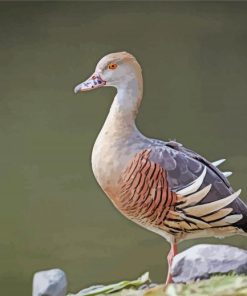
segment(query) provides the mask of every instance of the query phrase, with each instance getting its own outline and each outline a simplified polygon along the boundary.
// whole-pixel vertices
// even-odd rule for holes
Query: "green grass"
[[[247,276],[229,275],[222,275],[220,276],[215,276],[209,279],[185,285],[170,285],[167,289],[164,295],[169,296],[189,296],[193,295],[200,296],[241,296],[247,296]]]
[[[105,286],[97,291],[95,290],[88,293],[82,291],[76,294],[70,294],[67,296],[90,296],[97,295],[104,296],[102,295],[121,296],[194,296],[247,296],[247,276],[243,275],[218,275],[211,278],[207,280],[204,280],[187,284],[170,284],[165,290],[163,285],[159,285],[154,288],[147,290],[138,290],[137,288],[143,284],[143,283],[148,282],[148,272],[141,277],[134,281],[125,281],[107,286]]]

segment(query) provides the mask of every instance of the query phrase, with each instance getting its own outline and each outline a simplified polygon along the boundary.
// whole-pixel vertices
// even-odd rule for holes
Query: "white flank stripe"
[[[223,208],[232,202],[240,195],[241,191],[242,190],[238,190],[238,191],[227,197],[213,202],[196,206],[185,209],[183,211],[187,214],[198,217],[202,217]]]
[[[205,198],[208,193],[210,190],[212,186],[210,183],[209,185],[205,187],[199,191],[186,197],[184,197],[185,202],[177,207],[181,209],[182,209],[189,206],[192,206],[198,203],[204,198]]]
[[[221,159],[219,160],[211,163],[216,167],[218,166],[225,161],[227,159]]]
[[[226,177],[228,177],[232,175],[232,172],[228,171],[227,172],[223,172],[223,175]]]
[[[207,169],[206,166],[205,166],[203,171],[201,175],[195,180],[186,187],[183,189],[176,192],[178,194],[183,196],[191,194],[197,191],[202,184],[203,181],[206,174]]]
[[[198,228],[205,229],[210,228],[211,226],[210,224],[201,220],[199,220],[196,218],[188,217],[182,213],[180,214],[182,218],[186,221],[190,221],[196,224]]]
[[[236,223],[237,222],[243,218],[242,214],[233,214],[235,215],[230,215],[226,217],[221,220],[215,222],[211,222],[210,225],[213,226],[224,226]]]

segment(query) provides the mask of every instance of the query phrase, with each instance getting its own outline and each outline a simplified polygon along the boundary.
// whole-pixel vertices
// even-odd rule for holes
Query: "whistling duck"
[[[222,173],[217,167],[223,160],[212,163],[196,153],[186,148],[181,144],[175,141],[166,142],[145,137],[136,127],[135,121],[142,98],[143,88],[142,70],[135,57],[126,52],[110,53],[102,58],[96,66],[94,74],[84,82],[75,87],[75,93],[87,91],[106,86],[111,86],[117,88],[117,93],[113,101],[110,111],[93,147],[92,156],[92,166],[94,174],[100,186],[118,210],[129,219],[146,228],[164,237],[172,246],[167,258],[169,268],[166,283],[172,282],[170,269],[173,258],[177,252],[177,243],[186,239],[210,236],[221,237],[237,234],[247,235],[247,207],[239,197],[241,190],[234,192],[227,179],[230,172]]]

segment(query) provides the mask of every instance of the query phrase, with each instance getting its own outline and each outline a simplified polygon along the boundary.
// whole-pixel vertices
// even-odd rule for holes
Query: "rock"
[[[206,279],[216,274],[226,274],[230,272],[234,272],[238,274],[247,274],[247,251],[235,247],[224,245],[218,245],[203,244],[194,246],[179,254],[175,256],[172,264],[171,273],[173,277],[173,281],[176,283],[184,283],[201,279]]]
[[[42,271],[35,273],[33,280],[33,289],[32,296],[65,296],[67,292],[67,279],[65,274],[62,270],[58,269],[52,269],[50,270]]]
[[[138,289],[139,290],[145,290],[149,288],[148,284],[143,284],[145,285],[141,285]]]
[[[144,284],[138,287],[138,290],[145,290],[153,288],[157,286],[159,284],[154,283],[150,283],[148,284]]]

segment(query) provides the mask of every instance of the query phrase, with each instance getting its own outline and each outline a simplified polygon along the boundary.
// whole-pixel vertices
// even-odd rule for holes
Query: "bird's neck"
[[[109,113],[103,127],[98,136],[93,149],[92,158],[92,165],[95,177],[105,192],[110,196],[112,195],[111,191],[114,190],[121,172],[129,161],[131,157],[135,154],[138,149],[137,145],[142,137],[135,124],[135,120],[142,97],[142,80],[133,78],[128,80],[126,84],[123,83],[117,87],[117,94],[114,99]]]
[[[114,99],[104,127],[109,128],[113,128],[120,133],[127,133],[132,131],[136,129],[135,122],[136,117],[138,112],[142,97],[143,91],[143,83],[141,74],[139,78],[135,76],[131,77],[127,80],[122,82],[121,84],[117,85],[117,93]]]

